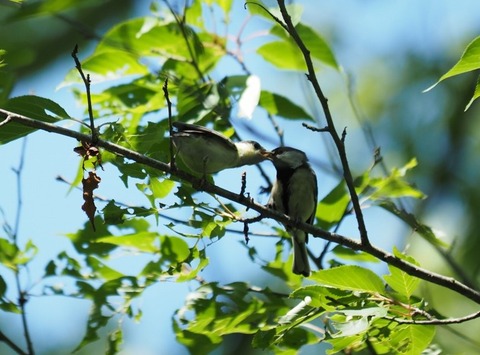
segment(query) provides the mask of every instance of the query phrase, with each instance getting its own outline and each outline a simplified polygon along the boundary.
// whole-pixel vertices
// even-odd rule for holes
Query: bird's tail
[[[293,237],[293,249],[294,253],[293,262],[293,273],[298,274],[304,275],[306,277],[310,276],[311,271],[310,268],[306,246],[306,240],[307,236],[305,232],[301,231],[296,231],[292,233]]]

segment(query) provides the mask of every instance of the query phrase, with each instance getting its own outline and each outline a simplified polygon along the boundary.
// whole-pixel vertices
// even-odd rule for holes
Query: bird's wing
[[[237,150],[237,148],[233,142],[228,138],[221,134],[215,131],[202,126],[178,121],[172,123],[172,126],[176,129],[178,133],[173,134],[189,134],[193,135],[202,136],[211,140],[215,140],[215,144],[222,145],[224,149],[233,150]]]
[[[318,185],[317,178],[315,173],[311,167],[309,167],[311,171],[314,182],[314,207],[313,212],[309,218],[306,222],[310,224],[313,224],[315,218],[317,206],[318,204]]]

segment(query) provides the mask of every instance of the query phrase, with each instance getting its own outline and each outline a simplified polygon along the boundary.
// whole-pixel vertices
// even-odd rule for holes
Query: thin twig
[[[197,58],[194,51],[191,46],[185,26],[185,22],[184,20],[186,15],[185,13],[182,20],[171,6],[168,0],[164,0],[164,2],[172,15],[173,15],[178,26],[181,32],[188,50],[191,59],[190,63],[194,68],[199,78],[202,82],[206,81],[200,68],[198,65]]]
[[[77,56],[78,52],[78,45],[75,46],[71,54],[75,62],[76,67],[84,83],[86,90],[88,110],[90,123],[90,128],[92,136],[91,142],[95,145],[98,138],[98,133],[95,127],[93,113],[91,98],[90,86],[91,82],[89,74],[85,75],[82,68],[81,63]]]
[[[170,161],[170,166],[171,166],[174,171],[176,167],[175,163],[173,145],[173,139],[172,112],[172,104],[169,97],[168,86],[168,76],[165,80],[163,87],[162,87],[167,104],[168,112],[169,135],[169,139]]]
[[[400,319],[396,317],[390,317],[388,316],[383,318],[394,321],[401,324],[427,325],[442,325],[457,324],[466,322],[480,317],[480,311],[479,311],[463,317],[456,318],[438,319],[421,320],[407,319]]]
[[[24,166],[26,150],[26,145],[27,139],[23,138],[19,165],[17,169],[13,169],[16,175],[17,189],[17,208],[12,238],[13,243],[18,246],[18,238],[23,204],[22,191],[22,174]],[[26,343],[27,344],[28,354],[33,355],[34,351],[26,315],[26,304],[28,300],[26,293],[22,288],[20,278],[20,272],[21,268],[15,268],[15,281],[18,294],[18,302],[21,312],[22,325]]]
[[[345,129],[341,139],[338,134],[328,105],[328,101],[323,92],[316,77],[314,66],[311,57],[310,52],[300,37],[293,24],[290,16],[287,11],[284,0],[277,0],[285,24],[273,15],[273,17],[290,35],[296,43],[303,55],[305,63],[307,67],[307,78],[311,83],[324,111],[330,134],[338,151],[342,165],[344,178],[350,194],[351,200],[356,216],[359,231],[362,244],[366,246],[370,245],[369,239],[358,196],[356,192],[352,174],[349,165],[344,144],[344,140],[346,132]]]
[[[1,331],[0,332],[0,342],[4,342],[6,344],[18,354],[23,355],[27,355],[29,354],[25,352],[9,338]]]
[[[410,263],[372,245],[363,243],[344,236],[326,231],[312,225],[293,219],[286,215],[270,209],[251,200],[200,179],[180,170],[173,172],[168,164],[143,155],[121,146],[99,139],[97,145],[111,152],[158,170],[171,174],[185,181],[198,185],[202,184],[202,189],[206,192],[217,195],[257,211],[264,218],[271,218],[283,224],[295,227],[308,233],[314,237],[318,237],[347,247],[359,251],[363,251],[376,257],[381,260],[402,270],[413,276],[444,287],[456,292],[475,302],[480,304],[480,292],[467,286],[453,278],[438,274]],[[2,109],[0,109],[0,113],[12,116],[12,121],[34,128],[67,136],[83,141],[91,142],[91,137],[87,135],[49,123],[40,121]]]

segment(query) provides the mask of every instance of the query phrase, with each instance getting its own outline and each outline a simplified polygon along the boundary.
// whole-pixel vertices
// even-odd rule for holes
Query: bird
[[[276,180],[273,185],[267,207],[271,208],[277,211],[285,214],[297,221],[313,224],[316,212],[318,189],[316,175],[309,163],[306,155],[303,151],[290,147],[279,147],[270,151],[266,151],[264,154],[273,164],[276,170]],[[308,233],[291,226],[285,226],[287,231],[292,236],[293,242],[293,273],[307,277],[311,274],[306,245],[308,238]]]
[[[176,149],[176,155],[188,170],[195,175],[203,175],[212,174],[227,169],[248,165],[253,165],[263,161],[267,158],[262,154],[267,151],[257,142],[251,140],[235,142],[215,131],[198,125],[177,121],[172,123],[174,130],[172,137],[174,145]]]

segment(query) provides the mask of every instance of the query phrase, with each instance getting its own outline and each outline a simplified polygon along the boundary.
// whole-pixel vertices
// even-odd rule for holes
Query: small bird
[[[262,154],[267,151],[258,143],[254,141],[246,141],[234,142],[217,132],[201,126],[177,121],[172,124],[175,130],[172,137],[176,150],[176,155],[190,171],[196,175],[203,175],[216,173],[222,170],[247,165],[254,165],[268,159]]]
[[[314,220],[317,206],[317,196],[318,192],[316,175],[308,162],[307,156],[303,151],[289,147],[280,147],[269,152],[265,152],[264,155],[273,162],[277,173],[275,182],[273,186],[268,204],[268,207],[285,214],[298,221],[304,222],[312,224]],[[308,241],[308,234],[301,230],[286,225],[287,231],[292,235],[294,255],[293,262],[293,273],[306,276],[310,276],[310,269],[306,245]]]

